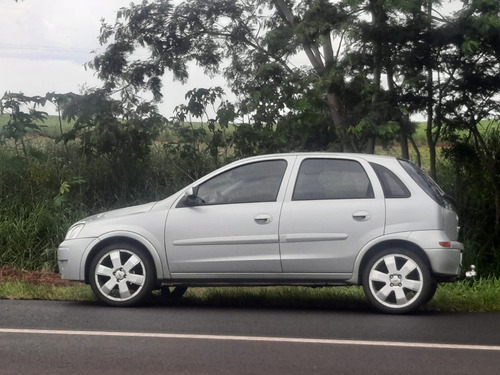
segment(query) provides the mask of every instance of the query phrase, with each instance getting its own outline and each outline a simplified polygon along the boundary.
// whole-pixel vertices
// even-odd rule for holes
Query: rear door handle
[[[362,221],[366,221],[372,218],[370,212],[366,211],[357,211],[353,213],[352,216],[354,219],[354,220],[362,222]]]
[[[260,214],[254,217],[254,221],[259,224],[267,224],[272,222],[272,216],[268,214]]]

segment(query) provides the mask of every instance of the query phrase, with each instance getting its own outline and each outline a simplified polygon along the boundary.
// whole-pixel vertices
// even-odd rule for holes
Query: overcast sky
[[[20,92],[30,96],[38,95],[43,96],[48,92],[65,93],[70,92],[81,93],[81,86],[93,87],[101,85],[94,71],[85,69],[84,64],[93,58],[92,50],[103,50],[98,41],[102,17],[110,24],[115,20],[117,10],[130,4],[132,0],[21,0],[17,3],[13,0],[0,0],[0,97],[6,92]],[[204,77],[202,71],[192,70],[189,84],[184,86],[167,76],[164,82],[164,103],[160,107],[162,113],[170,118],[174,107],[184,102],[184,93],[191,88],[222,85],[224,82],[221,78],[211,79]]]
[[[91,50],[102,50],[98,41],[101,19],[105,18],[108,23],[113,23],[118,9],[129,5],[133,0],[18,0],[0,0],[0,96],[7,92],[21,92],[28,96],[38,95],[42,96],[49,92],[63,93],[70,92],[80,93],[82,86],[93,87],[100,84],[93,71],[84,69],[84,64],[92,59]],[[164,103],[160,107],[162,113],[167,116],[171,115],[174,107],[184,102],[184,95],[186,91],[195,87],[211,87],[225,84],[221,78],[212,79],[205,77],[201,71],[195,69],[190,72],[191,78],[187,86],[182,86],[168,77],[164,80]],[[445,5],[451,0],[444,0]],[[134,0],[135,4],[140,0]]]

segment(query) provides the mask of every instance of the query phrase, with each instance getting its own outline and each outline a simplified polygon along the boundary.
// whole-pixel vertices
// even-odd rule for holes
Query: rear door
[[[369,241],[383,234],[385,219],[385,205],[382,191],[374,173],[366,161],[362,159],[342,157],[313,157],[301,156],[297,161],[291,176],[295,181],[293,188],[288,191],[283,206],[280,225],[280,244],[283,273],[338,273],[340,278],[347,278],[353,270],[354,261],[361,248]]]

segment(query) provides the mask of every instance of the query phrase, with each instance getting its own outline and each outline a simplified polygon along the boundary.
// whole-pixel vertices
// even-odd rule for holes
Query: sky
[[[100,82],[92,69],[86,69],[84,65],[93,59],[92,51],[104,51],[98,41],[102,17],[109,23],[113,23],[116,17],[116,12],[122,7],[127,7],[133,0],[18,0],[0,0],[0,96],[6,92],[23,93],[29,96],[44,95],[48,92],[65,93],[69,92],[80,93],[83,87],[93,87],[100,86]],[[205,87],[224,86],[224,80],[220,77],[211,78],[204,76],[200,69],[190,69],[190,81],[184,86],[167,75],[164,80],[164,101],[159,105],[161,114],[169,117],[173,114],[173,110],[177,105],[185,103],[184,96],[187,91],[196,87]],[[444,0],[445,8],[449,7],[448,2],[457,0]],[[45,108],[50,114],[55,108]]]
[[[49,92],[64,93],[70,92],[81,93],[83,87],[93,87],[100,86],[101,82],[95,75],[95,71],[85,68],[85,64],[93,59],[92,51],[104,51],[98,40],[102,17],[109,23],[114,23],[117,11],[122,7],[127,7],[133,0],[18,0],[0,0],[0,97],[6,92],[22,93],[28,96],[43,95]],[[170,117],[175,106],[184,103],[185,92],[196,87],[222,86],[225,82],[220,76],[212,79],[203,75],[201,71],[193,69],[188,83],[184,86],[167,75],[164,81],[164,100],[159,109],[165,116]],[[49,112],[55,112],[55,108],[45,108]]]

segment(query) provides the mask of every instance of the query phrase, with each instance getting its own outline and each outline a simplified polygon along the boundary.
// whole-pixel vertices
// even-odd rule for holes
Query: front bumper
[[[77,239],[66,240],[59,245],[57,253],[59,271],[62,279],[74,281],[84,281],[85,279],[84,271],[85,265],[84,261],[84,256],[95,239],[93,238],[79,238]]]

